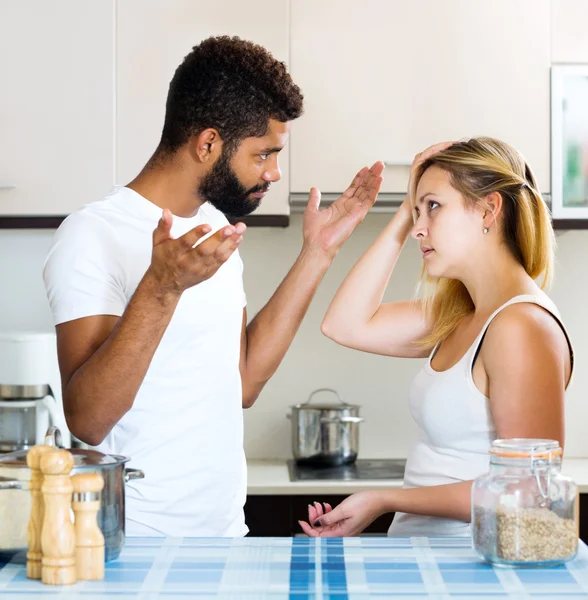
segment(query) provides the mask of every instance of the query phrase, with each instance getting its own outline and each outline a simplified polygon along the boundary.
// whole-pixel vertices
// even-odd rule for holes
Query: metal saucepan
[[[292,446],[294,458],[298,464],[310,464],[318,466],[335,466],[352,463],[356,460],[358,452],[359,425],[364,419],[359,416],[360,406],[344,403],[336,391],[329,388],[321,388],[312,392],[308,400],[304,403],[291,406],[292,412],[286,416],[292,420]],[[320,392],[328,392],[337,396],[338,404],[310,404],[313,397]]]
[[[106,455],[100,452],[88,449],[73,448],[67,450],[73,455],[74,465],[71,475],[87,472],[99,472],[105,481],[101,496],[101,505],[97,518],[98,524],[104,536],[105,542],[105,560],[110,561],[118,557],[125,541],[125,481],[144,478],[144,473],[136,469],[130,469],[123,466],[131,459],[118,455]],[[30,470],[26,464],[26,449],[0,456],[0,516],[0,558],[10,558],[17,561],[26,560],[27,536],[27,528],[31,506],[31,501],[29,488]],[[58,429],[52,426],[48,431],[46,443],[61,448],[61,437]]]

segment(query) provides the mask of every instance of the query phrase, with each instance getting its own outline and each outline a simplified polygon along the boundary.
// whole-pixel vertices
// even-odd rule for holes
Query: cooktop
[[[293,460],[288,460],[288,465],[290,481],[334,480],[338,481],[359,480],[374,480],[391,479],[396,480],[403,479],[406,459],[357,459],[353,464],[331,467],[304,465],[299,465]]]

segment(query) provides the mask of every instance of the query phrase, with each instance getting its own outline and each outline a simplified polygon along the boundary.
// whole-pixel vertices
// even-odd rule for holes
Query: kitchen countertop
[[[588,549],[581,541],[577,557],[565,565],[544,569],[501,569],[482,562],[472,551],[469,538],[366,538],[288,538],[179,538],[129,538],[119,558],[107,564],[104,581],[79,582],[71,586],[48,586],[26,578],[26,566],[14,564],[0,565],[0,595],[3,600],[39,600],[44,597],[97,599],[101,598],[134,599],[175,599],[210,598],[252,600],[308,600],[312,599],[367,600],[374,598],[433,598],[437,599],[498,598],[550,599],[588,598]]]
[[[340,494],[347,495],[359,491],[398,487],[402,487],[402,480],[363,480],[341,481],[303,481],[291,482],[289,477],[288,468],[286,460],[248,460],[248,485],[247,494],[252,495],[295,495],[318,494]],[[588,459],[582,458],[565,458],[562,472],[572,478],[578,486],[580,493],[588,493]]]

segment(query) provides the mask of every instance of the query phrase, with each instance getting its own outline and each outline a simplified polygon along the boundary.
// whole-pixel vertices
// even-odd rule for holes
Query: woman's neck
[[[466,274],[461,280],[466,287],[473,301],[476,314],[488,314],[515,296],[523,294],[536,294],[541,292],[540,288],[508,251],[502,251],[495,254],[478,263],[477,268]]]

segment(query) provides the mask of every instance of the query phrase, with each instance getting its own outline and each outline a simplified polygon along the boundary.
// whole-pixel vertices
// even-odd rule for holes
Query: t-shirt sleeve
[[[125,292],[124,255],[114,234],[107,223],[88,215],[77,213],[67,218],[56,233],[53,245],[46,259],[43,274],[44,282],[55,325],[80,318],[97,315],[108,315],[121,316],[126,308],[127,300]]]
[[[247,300],[245,291],[244,286],[243,276],[244,268],[244,264],[241,258],[240,254],[238,250],[234,251],[237,255],[241,274],[240,281],[240,285],[239,292],[241,296],[241,303],[243,308],[245,308],[247,304]]]

